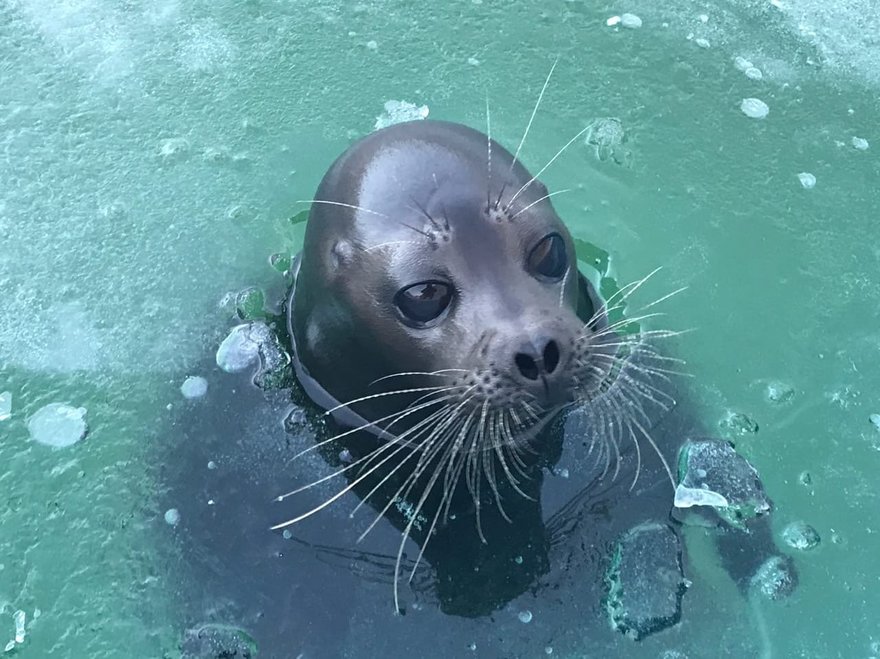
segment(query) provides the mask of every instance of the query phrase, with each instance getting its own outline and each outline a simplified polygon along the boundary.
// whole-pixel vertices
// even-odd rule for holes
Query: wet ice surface
[[[5,421],[10,418],[12,410],[12,393],[8,391],[0,393],[0,421]]]
[[[428,106],[424,105],[419,106],[410,102],[397,100],[389,100],[384,105],[384,113],[377,117],[374,125],[375,129],[380,129],[397,123],[428,118],[429,110]]]
[[[877,391],[875,248],[871,219],[876,209],[876,85],[880,80],[877,7],[865,1],[712,2],[696,11],[692,3],[629,3],[645,25],[636,33],[606,29],[602,13],[547,9],[540,19],[480,14],[491,2],[438,18],[437,29],[413,28],[409,11],[390,16],[371,6],[304,2],[293,11],[282,2],[189,4],[171,0],[142,4],[19,0],[0,6],[0,283],[0,389],[12,393],[8,419],[0,402],[0,473],[6,498],[0,541],[0,591],[13,594],[5,612],[39,603],[53,615],[29,621],[26,651],[111,658],[144,627],[155,657],[163,654],[153,630],[175,627],[165,648],[177,649],[180,629],[173,611],[161,618],[150,608],[167,594],[138,533],[152,523],[164,528],[163,509],[150,510],[143,446],[160,443],[170,416],[164,411],[194,361],[219,343],[214,301],[224,291],[262,282],[267,254],[297,247],[275,220],[289,216],[292,202],[310,196],[321,172],[352,136],[370,129],[388,97],[430,103],[433,114],[481,126],[487,90],[498,134],[515,147],[548,64],[559,53],[564,82],[551,86],[524,153],[530,167],[556,152],[558,138],[597,113],[618,115],[646,155],[638,173],[612,167],[586,181],[584,198],[558,208],[577,233],[599,235],[633,277],[663,262],[670,287],[680,273],[694,285],[677,321],[699,327],[723,365],[735,362],[745,375],[700,373],[695,389],[716,378],[731,399],[757,377],[783,378],[798,392],[759,411],[762,395],[718,408],[747,410],[762,422],[759,436],[747,431],[747,422],[722,431],[741,440],[788,519],[804,517],[831,543],[797,556],[823,592],[806,590],[797,605],[776,611],[771,631],[783,656],[865,655],[870,643],[859,631],[838,632],[826,611],[857,601],[875,611],[875,527],[878,418],[868,392]],[[46,404],[64,400],[86,406],[94,441],[62,452],[28,442],[27,420]],[[597,164],[589,150],[583,160],[559,161],[548,173],[551,190],[566,186]],[[743,121],[736,104],[757,96],[774,109],[763,124]],[[500,26],[525,48],[500,56],[483,37]],[[821,185],[806,195],[793,177],[810,167]],[[856,603],[848,630],[864,629],[872,620]],[[355,618],[352,645],[376,630]],[[521,73],[522,88],[503,82],[513,66]],[[543,617],[534,605],[535,621],[523,627],[535,635]],[[174,382],[153,407],[160,383]],[[83,395],[84,380],[100,386]]]
[[[73,407],[69,405],[60,403],[53,403],[43,407],[28,419],[27,425],[31,438],[38,443],[55,448],[63,448],[71,446],[85,437],[88,429],[85,418],[87,409]]]

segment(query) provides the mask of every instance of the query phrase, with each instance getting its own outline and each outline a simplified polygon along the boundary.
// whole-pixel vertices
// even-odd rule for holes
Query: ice
[[[612,27],[617,25],[621,22],[621,18],[622,17],[614,15],[616,16],[609,17],[606,21],[606,25],[610,27]]]
[[[375,127],[377,130],[388,126],[407,121],[423,119],[427,118],[429,113],[429,109],[427,105],[418,106],[410,102],[397,100],[390,100],[384,103],[384,113],[376,117]]]
[[[216,354],[216,362],[221,369],[229,373],[241,372],[252,366],[258,366],[255,382],[259,387],[272,388],[286,385],[292,375],[289,355],[281,346],[278,338],[265,322],[259,321],[235,326],[219,347]]]
[[[85,437],[87,433],[87,425],[85,420],[86,408],[77,408],[61,403],[51,403],[38,410],[27,422],[28,431],[32,439],[38,443],[56,448],[62,448],[71,446]]]
[[[8,420],[11,416],[12,406],[12,394],[9,390],[4,392],[0,393],[0,421]]]
[[[18,644],[23,644],[25,640],[26,636],[25,628],[26,616],[25,612],[22,610],[17,610],[13,615],[15,634],[14,640]]]
[[[764,119],[769,113],[769,108],[767,104],[758,98],[746,98],[742,100],[740,107],[741,111],[748,117],[756,119]]]
[[[782,533],[782,537],[786,544],[793,548],[801,550],[809,550],[814,548],[820,544],[820,537],[817,531],[810,525],[802,521],[795,521],[786,526]]]
[[[622,27],[629,29],[637,29],[642,27],[642,19],[638,16],[634,14],[629,13],[625,13],[620,16],[620,23]]]
[[[755,469],[726,442],[711,440],[686,441],[680,452],[678,471],[678,485],[675,492],[674,507],[678,510],[702,507],[712,509],[725,521],[738,528],[744,528],[747,520],[770,511],[770,503],[765,494]]]
[[[859,137],[854,136],[851,141],[852,145],[855,149],[863,151],[869,149],[869,143],[866,139]]]
[[[189,376],[183,383],[180,388],[182,395],[187,399],[194,399],[202,397],[207,393],[208,385],[207,381],[204,377],[198,376]]]
[[[179,512],[176,508],[171,508],[166,511],[164,515],[164,519],[167,524],[171,526],[176,526],[180,522],[181,516]]]
[[[816,183],[816,177],[812,173],[806,172],[802,172],[798,174],[798,178],[802,186],[806,189],[811,189],[815,187]]]
[[[218,348],[216,356],[216,362],[221,369],[229,373],[233,373],[243,371],[259,359],[260,340],[265,335],[263,328],[269,329],[262,323],[254,323],[252,324],[242,324],[234,327]]]

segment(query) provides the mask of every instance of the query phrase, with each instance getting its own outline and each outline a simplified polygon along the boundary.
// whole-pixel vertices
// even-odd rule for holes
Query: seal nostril
[[[555,370],[559,363],[560,357],[559,347],[556,341],[551,339],[544,348],[543,357],[544,367],[547,373],[550,374]]]
[[[539,375],[539,369],[537,364],[532,357],[524,353],[517,353],[515,356],[515,362],[521,374],[526,378],[530,380],[537,380]]]

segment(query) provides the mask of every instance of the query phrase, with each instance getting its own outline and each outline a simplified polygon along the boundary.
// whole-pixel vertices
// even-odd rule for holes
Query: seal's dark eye
[[[395,295],[394,302],[406,320],[417,325],[423,325],[439,317],[448,306],[452,297],[452,289],[450,285],[439,281],[427,281],[411,285],[401,290]]]
[[[531,272],[553,280],[561,278],[567,270],[568,264],[565,242],[561,235],[554,233],[546,236],[533,248],[528,258],[528,268]]]

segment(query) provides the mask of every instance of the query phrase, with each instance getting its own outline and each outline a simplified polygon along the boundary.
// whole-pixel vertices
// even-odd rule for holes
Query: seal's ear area
[[[599,296],[593,284],[578,270],[578,297],[576,314],[581,321],[590,325],[591,329],[597,330],[607,325],[607,316],[603,307],[604,303]]]

